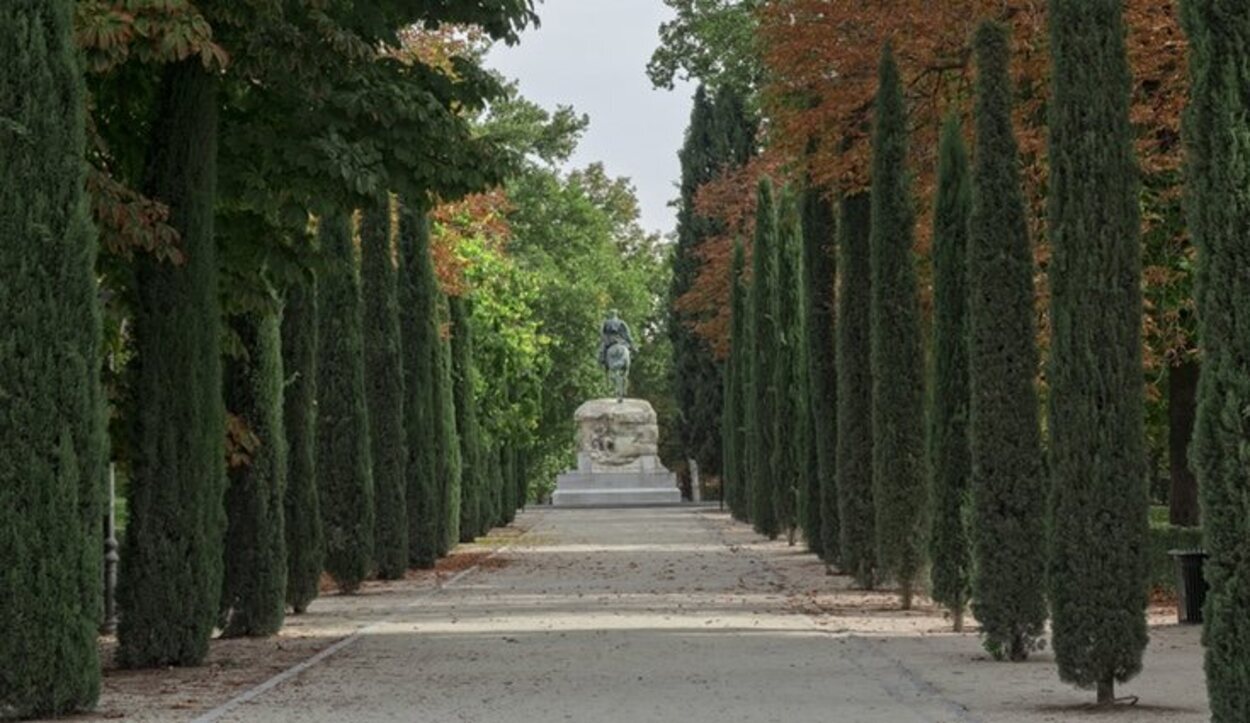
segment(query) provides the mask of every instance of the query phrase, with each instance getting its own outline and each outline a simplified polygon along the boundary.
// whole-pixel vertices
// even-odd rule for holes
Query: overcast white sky
[[[658,41],[658,26],[672,15],[660,0],[543,0],[537,8],[542,21],[540,29],[527,31],[518,47],[500,46],[490,54],[489,63],[510,78],[518,79],[522,95],[550,109],[565,103],[590,116],[590,128],[570,165],[578,168],[600,160],[611,175],[629,177],[637,188],[645,229],[666,234],[675,228],[675,212],[667,204],[678,195],[679,166],[677,156],[689,118],[693,88],[679,85],[675,91],[653,90],[645,72],[646,64]]]

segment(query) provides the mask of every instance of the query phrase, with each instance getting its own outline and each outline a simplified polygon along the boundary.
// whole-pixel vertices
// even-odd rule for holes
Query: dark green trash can
[[[1201,624],[1203,620],[1202,613],[1207,589],[1207,585],[1203,573],[1203,564],[1208,555],[1200,549],[1176,549],[1168,552],[1177,562],[1178,622],[1182,624]]]

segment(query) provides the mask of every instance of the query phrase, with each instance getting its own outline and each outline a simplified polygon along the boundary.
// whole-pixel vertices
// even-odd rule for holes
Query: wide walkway
[[[529,530],[479,569],[432,593],[398,601],[341,650],[228,710],[211,712],[200,720],[320,722],[339,721],[454,721],[515,723],[565,721],[802,721],[879,722],[1066,721],[1090,716],[1076,706],[1093,695],[1060,684],[1046,654],[1021,666],[987,661],[973,635],[949,636],[936,612],[897,613],[889,596],[842,598],[828,596],[848,585],[844,578],[826,577],[814,559],[780,543],[762,543],[747,528],[710,509],[568,510],[527,511],[520,523]],[[1196,679],[1191,675],[1156,696],[1115,720],[1203,721],[1201,694],[1180,692]],[[1200,665],[1195,630],[1171,628],[1162,643],[1161,666]],[[1168,686],[1171,677],[1157,670],[1152,685]]]

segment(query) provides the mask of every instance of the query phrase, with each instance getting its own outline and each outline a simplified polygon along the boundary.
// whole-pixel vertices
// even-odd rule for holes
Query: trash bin
[[[1169,555],[1177,560],[1178,624],[1201,624],[1203,620],[1202,614],[1207,588],[1203,573],[1203,564],[1208,555],[1200,549],[1179,550],[1169,550]]]

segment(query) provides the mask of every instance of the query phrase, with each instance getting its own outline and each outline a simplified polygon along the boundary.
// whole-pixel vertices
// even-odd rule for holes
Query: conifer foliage
[[[968,432],[969,399],[968,340],[968,271],[966,260],[971,192],[968,158],[959,117],[953,114],[947,121],[941,138],[933,239],[934,272],[933,397],[929,432],[931,529],[929,540],[931,596],[951,614],[956,632],[962,631],[964,614],[969,598],[971,563],[966,517],[971,471]]]
[[[419,208],[401,207],[399,219],[399,251],[400,259],[399,290],[404,380],[404,436],[408,455],[405,469],[409,540],[408,547],[409,564],[419,568],[433,567],[440,553],[440,526],[443,506],[438,467],[440,427],[443,423],[440,393],[435,387],[444,381],[438,371],[441,340],[439,334],[438,288],[430,252],[429,221]]]
[[[829,564],[839,561],[839,520],[836,478],[837,394],[834,324],[835,303],[836,255],[834,205],[826,189],[809,182],[803,193],[803,261],[808,399],[810,423],[809,456],[816,464],[806,471],[808,482],[805,517],[809,547]]]
[[[316,279],[309,275],[288,289],[282,324],[283,365],[287,380],[284,395],[284,424],[288,445],[288,466],[284,521],[287,557],[287,602],[296,614],[302,614],[318,594],[323,562],[323,539],[316,470],[316,384],[318,347]]]
[[[276,633],[284,622],[287,586],[287,557],[284,524],[284,501],[288,468],[287,441],[284,429],[283,388],[285,381],[282,360],[280,315],[274,308],[249,312],[235,317],[230,325],[240,340],[241,353],[226,364],[227,406],[245,429],[232,457],[226,501],[227,519],[225,573],[222,595],[223,632],[227,636],[266,636]]]
[[[383,579],[400,579],[408,566],[409,533],[405,498],[407,454],[404,431],[404,394],[396,267],[390,231],[390,204],[379,200],[363,212],[361,219],[361,255],[364,320],[365,377],[375,504],[374,559],[378,575]]]
[[[440,333],[436,373],[440,381],[435,387],[434,402],[436,409],[440,411],[439,422],[432,431],[436,435],[437,447],[437,475],[439,494],[442,504],[439,531],[439,552],[440,556],[448,553],[461,538],[463,467],[456,401],[451,340]],[[450,328],[451,320],[448,296],[438,292],[439,326]]]
[[[1118,0],[1049,0],[1049,17],[1053,70],[1049,152],[1051,165],[1048,220],[1053,254],[1050,266],[1052,346],[1048,377],[1053,526],[1050,575],[1054,650],[1062,680],[1096,690],[1099,703],[1114,701],[1114,685],[1139,673],[1146,640],[1148,497],[1145,487],[1138,182],[1129,114],[1130,74],[1125,54],[1123,3]]]
[[[784,193],[778,216],[779,233],[777,237],[775,278],[771,317],[772,333],[767,350],[772,357],[773,421],[773,444],[769,467],[773,485],[773,504],[779,530],[786,533],[789,544],[795,544],[799,518],[798,502],[801,492],[806,492],[807,438],[809,433],[806,382],[806,340],[803,325],[801,249],[802,229],[795,194],[788,190]]]
[[[743,276],[745,269],[745,254],[741,238],[734,243],[734,253],[731,268],[731,326],[730,355],[726,363],[726,389],[724,397],[725,409],[723,416],[724,452],[723,473],[726,501],[733,516],[741,521],[749,519],[747,488],[749,482],[746,468],[745,405],[748,376],[749,342],[747,335],[747,290]]]
[[[1250,326],[1245,317],[1250,311],[1250,282],[1245,275],[1250,262],[1250,119],[1245,113],[1250,104],[1250,6],[1238,0],[1187,0],[1182,3],[1184,25],[1191,41],[1190,72],[1193,94],[1184,129],[1188,148],[1189,222],[1198,250],[1198,311],[1204,356],[1199,395],[1200,402],[1193,451],[1202,496],[1206,560],[1203,573],[1210,586],[1205,611],[1206,676],[1213,721],[1220,723],[1250,720],[1250,538],[1245,531],[1250,515],[1250,474],[1245,463],[1246,432],[1242,411],[1250,405]]]
[[[321,219],[321,243],[328,265],[319,280],[319,327],[317,453],[317,468],[325,546],[325,567],[343,592],[354,592],[371,571],[374,539],[374,489],[371,470],[369,421],[366,404],[360,284],[350,217],[340,212]]]
[[[852,575],[859,587],[874,588],[878,577],[876,557],[875,517],[872,462],[872,374],[869,351],[871,332],[871,290],[870,255],[871,203],[869,195],[860,193],[842,199],[838,238],[840,277],[836,302],[837,436],[836,460],[842,569]]]
[[[17,0],[0,6],[0,102],[5,118],[0,127],[0,329],[0,367],[3,431],[0,435],[0,590],[4,610],[0,624],[0,717],[58,715],[93,706],[98,694],[100,674],[95,631],[99,605],[100,495],[106,442],[98,371],[100,324],[94,266],[96,243],[84,193],[85,95],[71,28],[73,3],[66,0]]]
[[[451,347],[456,423],[459,438],[461,479],[460,542],[470,542],[487,531],[482,513],[486,474],[474,386],[473,341],[471,323],[472,314],[469,300],[459,297],[450,297],[449,302],[452,338]]]
[[[750,354],[747,393],[745,435],[748,447],[748,470],[750,485],[751,520],[759,533],[774,540],[780,533],[780,521],[778,517],[774,487],[779,478],[774,472],[772,455],[775,444],[776,396],[774,386],[774,371],[777,327],[773,318],[779,233],[772,182],[766,179],[759,183],[753,258],[753,277],[747,326]]]
[[[901,79],[891,46],[886,47],[881,60],[874,132],[872,172],[871,280],[872,288],[870,353],[872,380],[873,479],[878,559],[882,573],[897,581],[903,608],[908,610],[925,560],[924,545],[926,482],[924,451],[924,374],[917,279],[913,254],[915,224],[907,162],[907,119]]]
[[[205,656],[221,605],[225,530],[225,412],[220,340],[222,329],[214,220],[217,176],[218,80],[195,58],[169,66],[162,79],[148,173],[148,194],[171,205],[171,223],[179,232],[187,262],[179,267],[148,256],[137,261],[132,393],[137,408],[131,419],[132,460],[128,494],[129,518],[122,547],[118,599],[120,615],[118,661],[128,667],[199,664]]]
[[[976,147],[968,256],[971,387],[971,434],[973,521],[975,568],[973,607],[988,649],[996,657],[1022,661],[1036,646],[1045,624],[1045,509],[1047,485],[1044,474],[1035,380],[1038,366],[1034,304],[1034,264],[1020,179],[1017,146],[1012,125],[1012,85],[1009,69],[1009,43],[1006,29],[993,22],[979,27],[975,40],[977,66]]]

